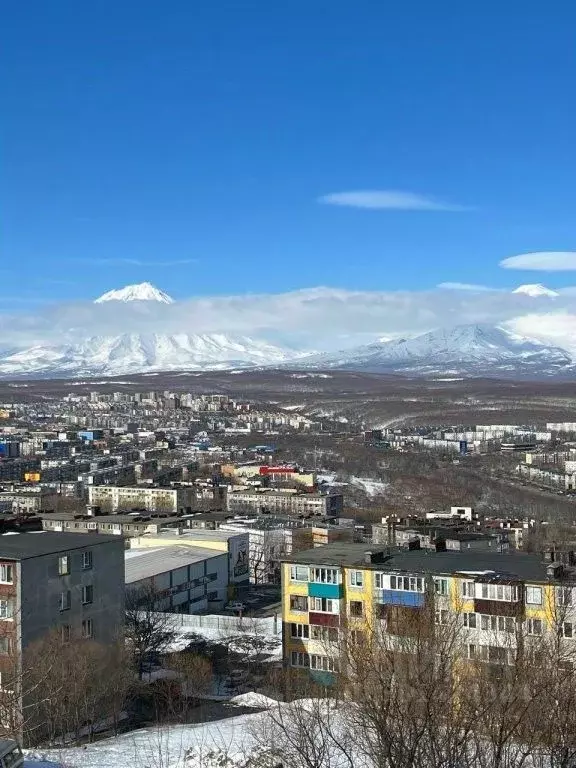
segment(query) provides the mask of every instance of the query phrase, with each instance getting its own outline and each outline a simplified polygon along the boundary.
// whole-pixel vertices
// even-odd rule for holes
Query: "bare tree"
[[[168,649],[175,636],[177,623],[176,615],[157,611],[159,599],[158,592],[150,585],[135,589],[128,590],[126,597],[126,610],[124,631],[127,647],[131,654],[139,679],[143,678],[144,673],[153,660]]]

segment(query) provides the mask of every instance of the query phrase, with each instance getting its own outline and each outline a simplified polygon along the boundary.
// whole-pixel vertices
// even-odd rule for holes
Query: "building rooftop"
[[[92,546],[106,544],[112,542],[119,542],[123,545],[123,538],[116,536],[110,536],[102,534],[93,534],[38,531],[25,533],[8,533],[0,535],[0,558],[22,560],[54,553],[64,552],[76,549],[85,549]]]
[[[389,549],[385,547],[343,542],[337,542],[301,552],[283,559],[287,562],[319,565],[351,567],[355,566],[371,570],[446,575],[461,573],[477,574],[491,572],[533,581],[548,581],[547,566],[540,555],[511,552],[507,553],[487,552],[441,552],[423,550]],[[367,553],[372,553],[372,562],[367,562]],[[576,574],[572,574],[572,578],[576,578]],[[380,557],[381,562],[375,561]]]
[[[228,557],[225,552],[200,547],[184,546],[175,546],[173,547],[162,547],[146,549],[133,549],[125,551],[125,582],[129,584],[183,567],[216,557]]]
[[[217,529],[218,530],[207,530],[203,528],[193,529],[184,528],[179,531],[178,529],[162,530],[156,534],[143,534],[142,539],[150,538],[159,539],[159,538],[176,541],[189,539],[190,540],[225,541],[236,536],[242,535],[243,531],[233,531]]]

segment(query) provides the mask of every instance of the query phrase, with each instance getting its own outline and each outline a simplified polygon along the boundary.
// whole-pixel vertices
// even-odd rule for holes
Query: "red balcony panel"
[[[317,612],[309,612],[309,623],[317,625],[333,627],[339,627],[340,619],[339,615]]]

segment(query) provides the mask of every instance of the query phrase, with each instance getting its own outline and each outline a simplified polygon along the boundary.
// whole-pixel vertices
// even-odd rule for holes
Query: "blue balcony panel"
[[[425,600],[425,594],[418,592],[387,590],[377,590],[376,595],[376,601],[383,604],[404,606],[417,607],[423,607]]]
[[[334,599],[341,599],[343,596],[343,590],[342,585],[310,582],[308,586],[308,593],[310,597],[314,597]]]
[[[320,685],[328,687],[335,685],[336,681],[336,677],[335,673],[321,670],[312,670],[311,668],[310,673],[314,681]]]

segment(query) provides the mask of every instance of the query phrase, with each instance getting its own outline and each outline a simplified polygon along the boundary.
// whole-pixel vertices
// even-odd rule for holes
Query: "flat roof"
[[[130,549],[125,552],[125,582],[129,584],[135,582],[216,557],[228,557],[228,553],[205,548],[189,546],[174,546],[172,547],[165,547],[138,549]]]
[[[0,558],[20,560],[77,549],[85,549],[92,546],[106,544],[112,542],[120,542],[124,547],[124,541],[123,537],[101,534],[94,534],[39,531],[37,532],[0,534]]]
[[[385,547],[354,543],[337,542],[299,552],[289,557],[283,558],[285,562],[342,567],[359,567],[372,570],[413,573],[424,573],[448,575],[460,573],[478,573],[491,571],[524,580],[541,581],[549,581],[546,571],[547,565],[539,555],[513,552],[505,553],[474,551],[439,552],[432,550],[389,549]],[[383,555],[384,561],[368,563],[364,561],[366,552]]]
[[[159,532],[155,534],[143,534],[140,538],[147,539],[145,538],[155,539],[162,538],[176,541],[179,540],[190,540],[195,539],[200,540],[223,541],[227,541],[231,538],[248,533],[244,531],[212,530],[207,530],[202,528],[196,529],[191,529],[185,528],[179,534],[177,528]]]

